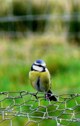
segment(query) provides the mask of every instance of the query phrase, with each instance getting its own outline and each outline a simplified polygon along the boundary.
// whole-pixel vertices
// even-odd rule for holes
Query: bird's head
[[[32,71],[45,72],[47,68],[46,69],[46,64],[43,60],[39,59],[37,60],[33,63],[31,67],[31,71]]]

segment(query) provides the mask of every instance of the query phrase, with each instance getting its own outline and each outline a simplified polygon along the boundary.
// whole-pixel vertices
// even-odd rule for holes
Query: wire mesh
[[[6,122],[6,126],[13,126],[15,125],[14,120],[15,122],[14,118],[20,117],[18,118],[24,118],[25,121],[24,126],[31,125],[29,126],[33,126],[30,124],[34,124],[38,126],[42,126],[43,122],[48,120],[48,124],[50,120],[52,120],[52,124],[56,126],[76,126],[80,125],[80,94],[65,94],[56,96],[58,100],[57,102],[53,101],[50,101],[46,100],[43,93],[32,93],[25,91],[22,91],[18,92],[0,92],[0,125],[2,126],[4,122]],[[8,120],[8,124],[7,122]]]

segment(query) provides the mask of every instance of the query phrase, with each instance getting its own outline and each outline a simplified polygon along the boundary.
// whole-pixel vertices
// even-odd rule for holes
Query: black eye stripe
[[[45,66],[35,64],[33,64],[33,65],[45,68],[47,67]]]

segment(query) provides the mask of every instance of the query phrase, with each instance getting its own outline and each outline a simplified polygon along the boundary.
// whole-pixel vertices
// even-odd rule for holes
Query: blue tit
[[[33,63],[31,67],[31,71],[29,73],[29,78],[32,85],[36,90],[40,92],[44,92],[45,94],[45,98],[51,101],[51,100],[56,101],[57,101],[57,98],[52,94],[51,87],[50,73],[49,72],[44,61],[39,59],[40,60],[37,60]]]

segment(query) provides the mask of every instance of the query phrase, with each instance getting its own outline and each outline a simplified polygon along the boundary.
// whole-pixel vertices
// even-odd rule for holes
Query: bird
[[[51,81],[50,77],[51,79],[49,71],[46,66],[46,63],[41,59],[37,59],[39,60],[34,61],[31,66],[31,69],[29,73],[29,79],[33,88],[34,88],[39,92],[44,92],[45,94],[45,98],[49,100],[50,101],[57,101],[57,99],[53,94],[51,90]]]

